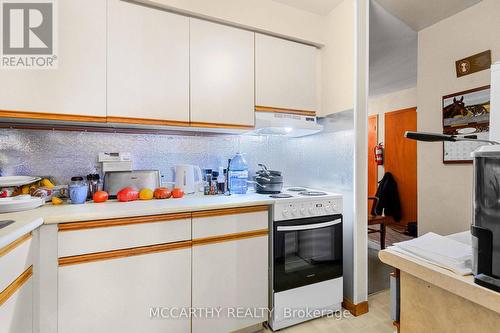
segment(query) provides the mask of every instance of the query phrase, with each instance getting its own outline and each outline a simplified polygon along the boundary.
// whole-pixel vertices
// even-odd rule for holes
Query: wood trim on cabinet
[[[64,266],[87,263],[98,261],[108,260],[154,253],[163,252],[187,248],[192,247],[192,241],[182,241],[178,242],[160,244],[144,246],[132,248],[115,250],[100,252],[64,257],[58,259],[59,266]]]
[[[27,269],[17,278],[8,286],[2,291],[0,293],[0,306],[1,306],[19,289],[30,279],[33,274],[33,266],[31,266]]]
[[[237,240],[242,239],[259,237],[266,236],[270,233],[268,229],[262,229],[260,230],[255,230],[229,234],[194,239],[192,241],[192,246],[197,246],[210,244],[224,242]]]
[[[157,119],[141,118],[127,117],[107,116],[107,122],[114,123],[134,124],[143,125],[149,125],[172,126],[188,126],[191,124],[186,121],[179,121],[167,120]]]
[[[30,119],[45,120],[65,121],[78,122],[89,122],[106,123],[106,117],[94,116],[77,115],[65,114],[52,113],[32,112],[20,111],[0,110],[0,118]]]
[[[192,213],[192,218],[200,218],[218,216],[230,215],[247,213],[267,211],[269,210],[269,206],[265,205],[261,205],[257,206],[241,207],[233,208],[221,209],[201,211],[197,211]]]
[[[216,123],[196,122],[191,122],[190,125],[192,127],[209,128],[213,128],[234,129],[243,129],[241,130],[249,129],[253,129],[254,125],[231,124],[220,123]]]
[[[308,116],[316,116],[316,111],[305,110],[291,109],[283,108],[271,107],[255,105],[255,111],[264,112],[277,113],[281,113],[294,114]]]
[[[87,221],[68,223],[63,223],[58,225],[58,229],[60,232],[90,229],[108,227],[112,227],[146,223],[166,222],[169,221],[185,219],[190,219],[192,214],[190,213],[174,213],[170,214],[165,214],[146,216],[132,217],[109,219],[103,220]]]
[[[29,234],[24,235],[2,248],[0,248],[0,257],[4,256],[15,248],[19,246],[26,241],[32,238],[32,233],[27,233]]]
[[[364,314],[369,312],[369,310],[368,301],[360,302],[362,303],[354,304],[350,299],[343,297],[342,307],[348,310],[352,315],[356,317]]]

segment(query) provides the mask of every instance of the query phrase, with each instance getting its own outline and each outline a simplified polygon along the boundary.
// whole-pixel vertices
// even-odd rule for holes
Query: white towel
[[[452,271],[458,274],[463,275],[471,274],[472,249],[471,246],[443,236],[438,235],[434,233],[428,233],[418,238],[394,244],[393,250],[421,259]]]

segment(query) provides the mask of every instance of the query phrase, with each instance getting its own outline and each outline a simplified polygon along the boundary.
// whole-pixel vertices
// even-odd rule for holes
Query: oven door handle
[[[309,230],[327,227],[335,225],[341,222],[341,218],[335,220],[321,223],[313,224],[300,225],[288,226],[278,226],[277,229],[278,232],[288,231],[292,231]]]

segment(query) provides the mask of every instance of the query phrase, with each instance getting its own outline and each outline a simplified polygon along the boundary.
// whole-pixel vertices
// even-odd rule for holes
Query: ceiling
[[[455,14],[469,7],[482,1],[483,0],[376,0],[381,6],[410,26],[413,30],[417,31],[421,30]]]
[[[370,96],[381,95],[409,88],[416,86],[417,79],[418,35],[419,34],[402,21],[387,11],[375,1],[371,1],[370,8],[370,61],[369,78]]]
[[[316,14],[323,15],[327,14],[340,3],[344,0],[273,0],[280,3]]]

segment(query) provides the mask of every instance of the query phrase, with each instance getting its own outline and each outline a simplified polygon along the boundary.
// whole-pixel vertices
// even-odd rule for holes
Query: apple
[[[96,203],[101,203],[107,201],[109,196],[108,197],[108,193],[104,191],[98,191],[94,193],[93,197],[93,201]]]
[[[175,198],[182,198],[184,195],[184,193],[182,189],[178,188],[174,188],[172,191],[172,197]]]
[[[139,193],[135,188],[131,187],[127,187],[122,189],[117,193],[117,197],[118,201],[123,202],[133,201],[138,199],[139,195]]]
[[[171,193],[169,189],[165,187],[158,187],[160,188],[156,188],[153,194],[154,198],[157,199],[167,199],[171,197]]]

